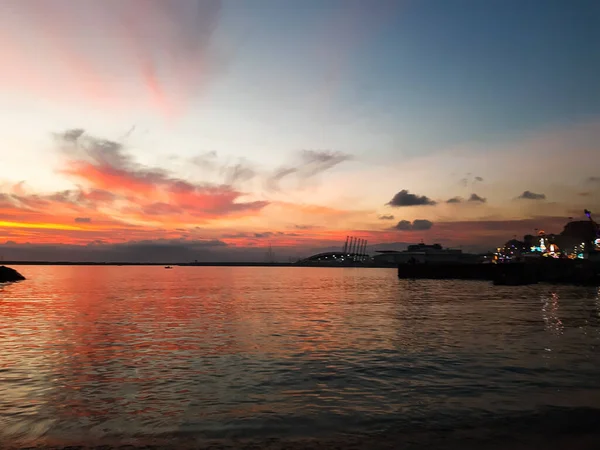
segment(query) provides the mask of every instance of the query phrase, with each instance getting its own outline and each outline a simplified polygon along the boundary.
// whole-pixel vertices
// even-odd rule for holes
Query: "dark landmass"
[[[15,270],[11,268],[4,266],[0,266],[0,283],[7,282],[13,282],[25,280],[25,277]]]
[[[398,269],[398,277],[405,279],[454,279],[491,281],[495,284],[502,285],[519,285],[532,284],[540,282],[562,284],[600,285],[600,263],[587,260],[559,260],[547,258],[541,258],[535,261],[516,263],[486,264],[399,264]]]

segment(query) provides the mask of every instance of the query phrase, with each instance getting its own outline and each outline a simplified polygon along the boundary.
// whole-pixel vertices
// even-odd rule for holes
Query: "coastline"
[[[80,262],[58,261],[2,261],[2,264],[14,266],[30,266],[34,265],[45,266],[165,266],[169,265],[175,267],[305,267],[328,268],[380,268],[397,269],[397,265],[383,265],[365,264],[343,265],[338,264],[324,265],[290,263],[248,262],[194,262],[190,263],[174,262]]]

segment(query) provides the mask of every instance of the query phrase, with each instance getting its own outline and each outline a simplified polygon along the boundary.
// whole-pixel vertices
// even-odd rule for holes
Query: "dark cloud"
[[[257,238],[267,238],[271,237],[275,235],[275,233],[271,232],[261,232],[259,233],[254,233],[254,237]]]
[[[99,138],[86,134],[83,129],[73,129],[54,135],[63,151],[72,157],[75,161],[86,162],[100,169],[106,170],[110,175],[130,178],[148,183],[158,183],[171,181],[166,171],[158,168],[147,168],[133,160],[132,156],[127,153],[123,145],[118,142]]]
[[[428,230],[432,228],[433,224],[431,221],[423,219],[417,219],[413,221],[412,228],[414,230]]]
[[[353,159],[350,155],[341,152],[309,150],[302,150],[298,155],[298,162],[283,166],[271,171],[261,170],[245,159],[240,159],[233,162],[221,162],[216,152],[209,152],[201,154],[191,159],[191,163],[204,170],[219,174],[223,179],[225,184],[230,185],[246,182],[258,177],[263,180],[267,189],[276,191],[280,189],[279,183],[292,177],[302,188],[302,184],[322,173],[344,162]]]
[[[382,215],[378,216],[379,221],[380,220],[394,220],[394,215]]]
[[[217,152],[211,151],[193,157],[190,162],[194,165],[205,171],[215,173],[222,177],[224,183],[228,185],[235,185],[249,181],[258,175],[257,171],[250,162],[244,159],[237,159],[233,162],[229,161],[220,161]]]
[[[216,164],[215,161],[217,158],[217,152],[213,150],[199,154],[192,158],[191,162],[201,167],[213,168]]]
[[[423,219],[417,219],[412,222],[405,220],[400,220],[394,228],[394,229],[402,231],[422,231],[431,229],[433,225],[431,221]]]
[[[352,156],[341,152],[307,150],[303,150],[302,153],[303,164],[299,169],[300,176],[306,178],[311,177],[330,169],[343,162],[350,160]]]
[[[474,193],[469,197],[468,201],[471,202],[486,203],[487,199],[480,196]]]
[[[78,245],[58,244],[54,245],[38,244],[0,244],[0,248],[5,255],[5,259],[20,260],[95,262],[126,262],[149,263],[167,263],[190,262],[197,260],[219,260],[219,252],[227,251],[228,247],[225,242],[213,239],[205,240],[170,239],[144,240],[121,243],[107,243],[102,240],[91,240],[88,245]]]
[[[265,232],[246,232],[226,233],[221,235],[221,238],[226,239],[263,239],[280,237],[285,236],[292,237],[300,235],[296,233],[291,233],[278,231],[276,232],[267,231]]]
[[[73,220],[77,223],[91,223],[92,219],[89,217],[77,217]]]
[[[419,196],[411,193],[407,190],[401,190],[386,204],[394,207],[417,206],[430,205],[434,205],[437,203],[426,196]]]
[[[471,173],[467,173],[465,177],[459,180],[459,185],[466,188],[470,185],[472,186],[479,182],[480,183],[484,181],[484,179],[480,176],[475,176],[473,177]]]
[[[63,139],[64,141],[73,143],[75,142],[84,134],[85,130],[80,128],[77,129],[74,129],[68,130],[61,134],[56,135],[58,136],[58,137]]]
[[[237,163],[229,166],[226,166],[221,169],[221,173],[224,175],[226,184],[233,185],[241,182],[245,182],[250,180],[254,178],[258,173],[245,161],[241,161]]]
[[[600,176],[591,176],[586,179],[586,183],[591,184],[593,184],[600,183]]]
[[[310,230],[318,228],[320,228],[319,226],[313,225],[305,225],[298,224],[294,225],[294,228],[300,230]]]
[[[251,236],[252,236],[252,234],[244,232],[240,232],[238,233],[226,233],[221,235],[221,238],[226,239],[232,239],[247,238]]]
[[[300,183],[314,177],[344,162],[352,159],[351,155],[340,152],[329,151],[303,150],[300,154],[300,161],[297,165],[277,168],[267,179],[267,187],[272,190],[279,190],[279,183],[293,174]]]
[[[457,197],[459,196],[455,197],[454,197],[447,200],[446,203],[450,204],[454,204],[461,203],[465,200],[461,197]]]
[[[543,194],[534,193],[528,190],[527,190],[517,197],[517,199],[538,200],[545,200],[547,195]]]
[[[407,230],[411,230],[412,228],[412,224],[410,221],[404,220],[400,220],[394,228],[398,230],[406,231]]]

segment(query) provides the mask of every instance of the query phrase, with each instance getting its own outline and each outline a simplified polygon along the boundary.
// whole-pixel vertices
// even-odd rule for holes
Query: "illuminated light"
[[[80,231],[85,229],[77,226],[70,225],[49,223],[30,223],[18,222],[0,221],[0,227],[15,228],[38,229],[53,229],[57,230]]]

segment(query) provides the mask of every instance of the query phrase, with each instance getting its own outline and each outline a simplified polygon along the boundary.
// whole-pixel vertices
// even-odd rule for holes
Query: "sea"
[[[492,448],[486,444],[548,448],[563,442],[565,448],[584,448],[587,436],[596,448],[600,419],[600,288],[541,284],[526,286],[496,286],[484,281],[400,280],[394,269],[354,268],[246,267],[75,266],[24,266],[15,266],[28,280],[0,286],[0,447],[112,445],[194,447],[209,443],[228,449],[252,444],[259,448],[434,448],[437,444],[455,448]]]

